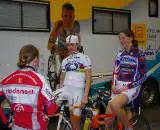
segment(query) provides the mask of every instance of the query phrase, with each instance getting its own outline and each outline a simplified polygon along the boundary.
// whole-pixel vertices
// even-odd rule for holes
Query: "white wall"
[[[91,20],[85,20],[87,21],[83,21],[79,24],[81,24],[81,33],[83,45],[84,45],[85,53],[91,57],[93,68],[93,72],[112,72],[113,65],[115,56],[118,51],[120,47],[119,40],[117,35],[102,35],[92,34],[92,25]]]
[[[25,44],[31,43],[32,44],[36,45],[40,50],[41,56],[45,59],[42,61],[42,60],[40,61],[46,63],[42,71],[45,71],[45,75],[47,72],[47,60],[49,55],[49,51],[47,49],[47,42],[49,37],[49,33],[35,32],[30,32],[10,31],[0,31],[0,79],[8,74],[17,68],[16,67],[18,53],[21,47]],[[119,46],[118,40],[118,36],[114,35],[93,35],[92,32],[92,27],[91,20],[85,20],[87,21],[82,21],[80,22],[81,28],[81,34],[84,47],[85,51],[86,54],[89,55],[92,60],[93,68],[93,72],[111,72],[112,70],[115,55],[118,50],[118,44]]]
[[[132,13],[131,18],[132,24],[137,23],[142,24],[146,24],[147,28],[147,39],[146,44],[147,45],[143,46],[143,49],[145,50],[150,47],[150,48],[151,49],[146,51],[151,51],[155,54],[151,55],[147,55],[146,58],[148,60],[155,60],[156,56],[156,52],[160,49],[160,19],[158,16],[157,18],[153,17],[149,17],[148,14],[148,0],[135,0],[135,2],[134,2],[127,7],[126,8],[126,9],[130,9],[131,11],[131,15]],[[160,8],[159,8],[158,12],[160,17]],[[160,7],[160,3],[160,1],[158,6]]]
[[[29,32],[11,31],[0,31],[0,79],[5,76],[9,74],[11,72],[17,68],[16,66],[17,62],[18,56],[19,51],[22,46],[29,43],[33,44],[39,48],[40,50],[40,55],[42,59],[44,58],[43,62],[46,62],[47,64],[47,60],[49,53],[47,50],[47,44],[49,33],[33,32]],[[46,63],[44,67],[46,69],[43,71],[46,71],[47,67],[47,65]]]
[[[0,79],[5,76],[9,74],[12,71],[16,69],[17,58],[19,50],[24,44],[26,44],[30,43],[35,45],[40,49],[41,57],[44,61],[40,61],[46,64],[45,65],[42,69],[42,70],[46,75],[47,71],[47,60],[49,55],[49,51],[47,49],[47,42],[49,37],[49,33],[45,32],[46,33],[40,32],[31,32],[9,31],[0,31]],[[93,72],[111,72],[113,68],[114,59],[116,54],[120,48],[119,40],[117,35],[98,35],[92,34],[92,25],[91,20],[83,20],[85,21],[80,21],[81,29],[81,34],[83,43],[82,44],[84,45],[85,53],[91,57],[93,66]],[[132,23],[145,23],[149,26],[159,28],[160,24],[159,25],[160,21],[159,19],[151,18],[148,17],[148,0],[135,0],[132,4],[125,8],[127,9],[131,9],[132,13]]]
[[[160,20],[158,16],[158,18],[148,17],[148,0],[135,0],[135,2],[133,2],[127,7],[125,8],[131,10],[131,19],[132,23],[140,23],[138,22],[144,23],[149,25],[147,26],[155,26],[156,23],[156,26],[160,24],[157,23],[160,22]],[[159,15],[160,17],[160,8],[159,10]],[[160,1],[159,3],[159,8],[160,6]]]

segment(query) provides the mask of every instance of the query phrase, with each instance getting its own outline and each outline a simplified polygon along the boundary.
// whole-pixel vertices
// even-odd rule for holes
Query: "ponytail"
[[[25,64],[29,64],[35,57],[39,58],[39,50],[34,46],[30,44],[23,46],[20,51],[19,54],[19,58],[17,64],[18,67],[23,67],[27,65]]]

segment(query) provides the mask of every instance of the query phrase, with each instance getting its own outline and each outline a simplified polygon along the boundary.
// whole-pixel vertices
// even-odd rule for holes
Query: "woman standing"
[[[70,35],[66,38],[66,42],[67,48],[69,52],[69,56],[65,58],[62,62],[62,70],[60,78],[60,85],[64,87],[60,90],[62,92],[60,96],[61,97],[65,98],[69,101],[70,107],[71,116],[72,128],[74,130],[80,130],[80,114],[81,116],[80,110],[88,101],[88,94],[90,89],[91,81],[91,75],[92,71],[91,62],[88,56],[83,54],[78,51],[78,48],[80,44],[80,38],[77,36],[79,35]],[[79,106],[79,108],[74,108],[75,106]]]
[[[2,80],[0,87],[3,91],[0,91],[0,96],[5,95],[10,105],[11,109],[13,113],[13,118],[14,124],[12,129],[15,130],[26,130],[30,129],[35,130],[47,130],[47,125],[48,123],[46,118],[46,114],[51,115],[49,114],[54,114],[57,108],[56,104],[52,102],[53,97],[51,89],[44,77],[38,73],[36,71],[39,65],[39,53],[38,49],[34,46],[29,44],[22,47],[19,53],[19,57],[17,65],[20,68]]]

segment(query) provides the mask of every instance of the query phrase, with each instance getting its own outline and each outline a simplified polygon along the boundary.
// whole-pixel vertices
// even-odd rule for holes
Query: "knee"
[[[114,102],[111,102],[110,105],[111,111],[116,111],[122,108],[122,105]]]
[[[106,114],[112,113],[112,112],[111,108],[110,103],[109,103],[106,108]]]

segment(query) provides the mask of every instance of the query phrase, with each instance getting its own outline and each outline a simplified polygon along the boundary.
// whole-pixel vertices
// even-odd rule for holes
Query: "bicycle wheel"
[[[52,90],[56,90],[56,86],[57,82],[56,84],[57,78],[57,67],[56,58],[56,54],[55,53],[51,53],[51,54],[48,59],[48,76],[50,85],[52,89]]]
[[[149,122],[144,116],[140,115],[137,117],[137,121],[135,125],[135,130],[151,130]]]

